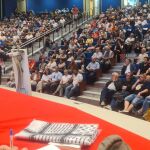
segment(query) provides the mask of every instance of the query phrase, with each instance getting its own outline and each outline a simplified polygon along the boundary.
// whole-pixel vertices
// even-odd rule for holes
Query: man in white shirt
[[[83,78],[82,74],[79,73],[78,70],[74,70],[73,73],[72,79],[72,83],[68,86],[66,87],[65,92],[65,97],[69,99],[71,98],[71,100],[74,95],[75,97],[77,93],[78,95],[79,89],[79,83],[82,82]]]
[[[42,78],[41,79],[38,83],[36,89],[36,91],[42,93],[44,89],[46,89],[48,86],[50,82],[48,81],[50,81],[49,70],[50,69],[46,69],[43,74]]]
[[[144,58],[149,56],[148,55],[146,52],[146,48],[142,48],[141,53],[140,55],[139,53],[138,59],[138,63],[140,63],[144,62]]]
[[[101,53],[99,46],[97,49],[96,47],[96,51],[93,55],[92,58],[96,58],[98,62],[99,61],[101,60],[103,56],[102,51]]]
[[[54,21],[52,24],[53,28],[54,28],[58,27],[58,23]]]
[[[56,89],[59,84],[59,83],[62,78],[62,73],[58,71],[58,70],[57,66],[54,70],[54,71],[50,76],[50,93],[53,93]]]
[[[96,76],[96,71],[100,69],[100,65],[97,61],[96,63],[96,58],[92,58],[92,62],[90,62],[86,68],[87,70],[87,83],[91,84],[91,83],[95,82]]]
[[[64,89],[69,85],[69,81],[70,81],[72,77],[73,76],[68,74],[68,70],[64,70],[64,75],[63,75],[58,87],[57,88],[55,92],[52,94],[56,95],[59,91],[59,96],[62,97],[64,92]]]
[[[65,21],[64,17],[61,17],[60,22],[60,23],[63,27],[65,23]]]

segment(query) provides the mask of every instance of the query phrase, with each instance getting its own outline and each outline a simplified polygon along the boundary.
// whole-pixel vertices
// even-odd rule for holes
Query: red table
[[[81,111],[72,107],[70,107],[60,104],[47,101],[32,97],[27,96],[13,92],[1,89],[0,90],[0,102],[1,100],[0,107],[0,145],[5,144],[9,145],[9,129],[12,128],[16,134],[18,132],[28,125],[33,119],[37,119],[46,121],[51,122],[57,122],[80,123],[97,123],[99,124],[102,131],[98,138],[97,139],[90,147],[84,149],[91,150],[96,150],[100,142],[106,137],[113,134],[117,134],[121,136],[124,140],[127,143],[131,146],[133,150],[150,150],[150,141],[143,138],[128,131],[118,127],[105,121],[88,114]],[[34,142],[15,140],[14,141],[14,145],[16,145],[20,147],[27,147],[31,150],[34,150],[41,147],[45,145],[40,143]]]

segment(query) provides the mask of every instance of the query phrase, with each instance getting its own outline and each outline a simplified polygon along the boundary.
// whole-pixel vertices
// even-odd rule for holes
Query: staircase
[[[100,96],[101,91],[105,85],[107,81],[108,82],[111,78],[111,76],[113,72],[117,72],[120,73],[121,71],[121,69],[123,65],[123,63],[118,63],[110,69],[108,73],[104,74],[101,74],[103,75],[99,78],[100,79],[93,84],[95,85],[90,86],[92,85],[89,85],[87,86],[85,91],[82,92],[82,96],[81,94],[77,99],[77,101],[84,102],[82,103],[87,103],[95,106],[99,106]]]

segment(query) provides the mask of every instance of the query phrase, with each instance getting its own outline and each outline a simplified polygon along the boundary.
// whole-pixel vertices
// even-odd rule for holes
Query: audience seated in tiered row
[[[101,72],[107,72],[116,61],[118,62],[125,61],[120,74],[114,72],[111,79],[102,90],[100,100],[100,105],[111,105],[112,110],[119,110],[124,113],[136,112],[136,114],[143,114],[149,108],[150,98],[150,63],[149,59],[150,55],[150,17],[150,6],[144,5],[143,7],[139,6],[132,8],[129,7],[117,10],[113,9],[108,10],[106,13],[102,13],[99,17],[93,20],[83,28],[78,29],[78,31],[73,33],[70,39],[63,38],[60,45],[47,39],[45,46],[40,55],[39,59],[31,69],[30,67],[32,89],[41,92],[45,92],[56,95],[63,96],[70,98],[78,96],[82,83],[93,84],[99,76]],[[135,54],[134,60],[128,58],[131,54]]]
[[[4,20],[2,21],[0,21],[0,49],[2,50],[14,48],[18,47],[23,43],[28,40],[33,39],[31,38],[37,37],[41,34],[47,31],[57,27],[60,25],[64,26],[66,22],[72,19],[72,15],[71,11],[67,9],[62,9],[64,10],[57,10],[53,12],[49,13],[42,13],[34,15],[32,12],[22,13],[16,13],[9,18],[4,18]]]

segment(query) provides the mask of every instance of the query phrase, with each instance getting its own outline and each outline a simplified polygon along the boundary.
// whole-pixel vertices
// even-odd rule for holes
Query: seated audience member
[[[150,68],[146,71],[146,75],[150,75]]]
[[[133,45],[135,41],[134,34],[132,32],[129,37],[125,40],[125,48],[127,55],[129,52],[130,54],[133,49]]]
[[[143,103],[145,97],[149,95],[150,86],[150,82],[146,80],[146,75],[141,75],[139,78],[132,87],[132,92],[134,93],[130,95],[126,97],[125,96],[124,103],[124,107],[123,111],[120,112],[127,113],[131,112],[132,109],[137,106],[137,104]]]
[[[135,68],[133,64],[132,63],[131,59],[126,58],[125,62],[122,69],[121,70],[121,75],[124,76],[126,75],[124,74],[131,73],[133,74],[135,70]]]
[[[50,85],[49,89],[50,93],[53,93],[56,89],[59,84],[59,83],[62,78],[62,73],[60,72],[59,71],[57,67],[56,67],[53,72],[54,73],[51,73],[49,77],[50,77]]]
[[[94,82],[96,79],[96,71],[100,69],[100,65],[96,60],[96,58],[92,58],[92,62],[90,62],[86,68],[87,70],[87,83],[89,83],[89,84]]]
[[[145,74],[150,67],[149,58],[148,57],[144,57],[144,61],[139,64],[139,69],[137,73],[137,75],[144,74]]]
[[[146,52],[146,48],[142,48],[141,52],[138,57],[138,63],[140,63],[144,62],[144,58],[149,56],[148,55]]]
[[[78,69],[77,62],[76,64],[74,57],[73,59],[72,57],[71,62],[68,63],[67,68],[68,69],[73,70],[77,70]]]
[[[105,138],[99,146],[97,150],[130,150],[132,149],[128,146],[130,145],[128,145],[124,142],[120,136],[116,135],[112,135],[110,136]]]
[[[96,51],[93,55],[92,58],[96,58],[99,63],[101,59],[102,59],[103,55],[102,51],[101,53],[99,46],[98,48],[97,46]]]
[[[64,93],[65,88],[69,85],[70,81],[71,81],[72,75],[70,75],[68,74],[68,70],[64,70],[64,75],[63,75],[61,80],[56,90],[53,94],[56,95],[58,92],[59,94],[59,96],[62,97]]]
[[[121,79],[122,85],[122,90],[116,92],[113,96],[111,103],[111,109],[114,110],[122,110],[123,108],[124,102],[124,98],[130,94],[132,93],[132,87],[136,80],[133,76],[132,73],[127,73],[125,77],[126,78]]]
[[[47,64],[46,65],[45,60],[46,59],[42,58],[41,63],[39,65],[39,72],[42,73],[43,73]]]
[[[55,60],[56,59],[50,58],[50,60],[48,64],[46,65],[46,69],[47,67],[50,71],[50,72],[54,71],[54,70],[57,66],[57,64]]]
[[[36,89],[37,84],[40,80],[41,79],[41,75],[39,71],[38,70],[37,68],[31,75],[31,87],[34,92]]]
[[[58,68],[61,73],[63,73],[65,68],[66,68],[66,65],[64,60],[62,59],[61,58],[58,64]]]
[[[69,99],[71,98],[71,100],[73,96],[77,96],[75,95],[79,93],[76,92],[79,92],[79,85],[81,81],[82,83],[83,78],[82,74],[79,73],[78,70],[74,70],[73,72],[72,79],[72,83],[68,86],[66,87],[65,92],[65,97]]]
[[[65,23],[65,21],[64,17],[61,17],[60,21],[59,21],[62,26],[64,27]]]
[[[107,105],[111,103],[111,100],[115,92],[118,91],[122,90],[122,83],[120,79],[119,78],[119,74],[117,72],[113,72],[115,73],[112,73],[112,79],[106,83],[105,87],[102,89],[100,99],[100,105],[103,106]]]
[[[137,111],[136,115],[141,116],[145,114],[143,113],[147,113],[146,112],[150,107],[150,95],[146,97],[143,103],[142,108]]]
[[[105,72],[109,70],[111,66],[111,60],[112,60],[114,56],[114,52],[111,50],[109,46],[105,46],[104,49],[104,53],[102,58],[101,65],[102,72]]]
[[[49,84],[50,77],[49,76],[49,71],[47,68],[43,73],[41,80],[38,82],[36,89],[36,91],[42,93],[45,88],[46,90]]]

